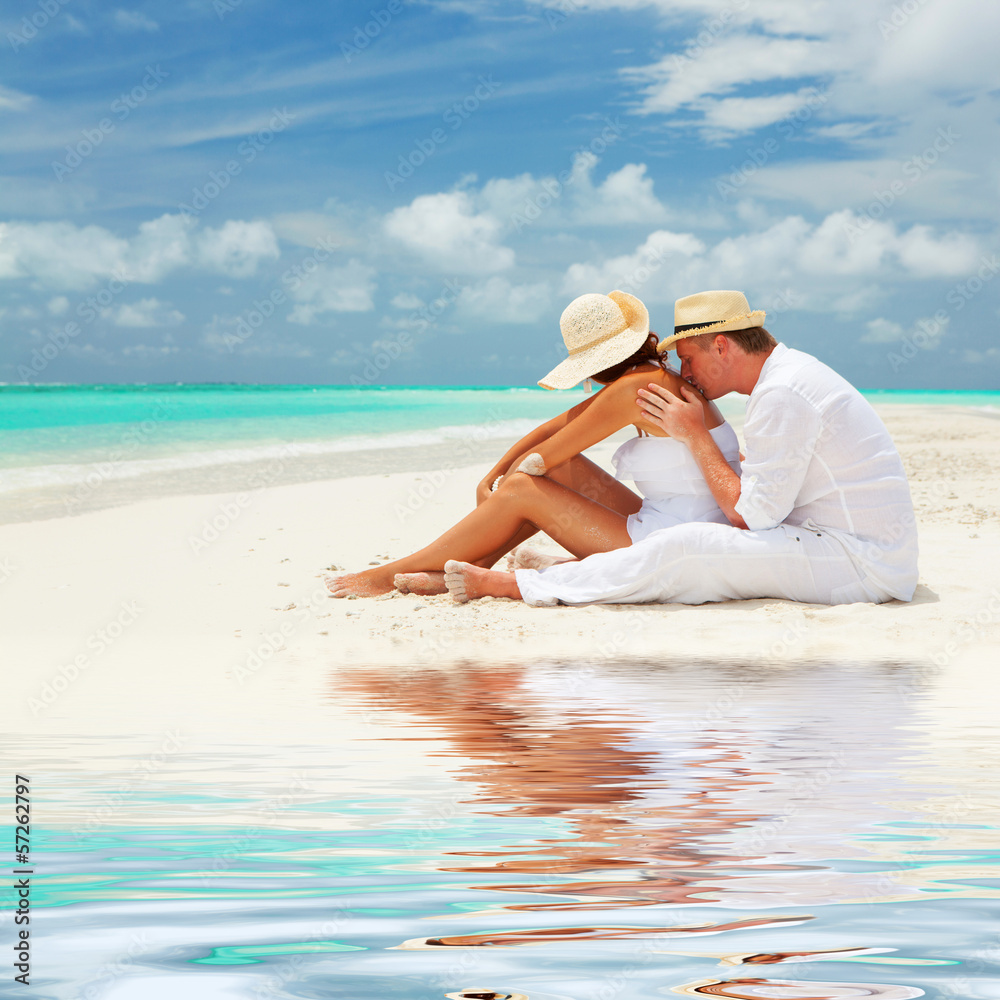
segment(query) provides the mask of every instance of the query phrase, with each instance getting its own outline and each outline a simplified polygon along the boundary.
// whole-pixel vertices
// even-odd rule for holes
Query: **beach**
[[[332,600],[326,596],[324,577],[399,557],[434,537],[472,506],[475,486],[505,441],[479,442],[476,450],[443,445],[410,450],[403,470],[272,485],[260,467],[241,468],[243,489],[162,496],[64,516],[0,525],[5,659],[23,666],[13,711],[27,731],[65,712],[93,721],[135,684],[155,700],[188,699],[187,672],[196,671],[200,697],[247,697],[285,683],[306,682],[315,669],[369,664],[439,666],[456,663],[661,661],[666,660],[774,664],[845,661],[920,664],[932,671],[1000,641],[1000,522],[994,500],[1000,493],[1000,422],[984,410],[879,403],[879,410],[903,455],[914,499],[920,534],[920,583],[912,603],[823,607],[770,599],[697,606],[661,605],[536,609],[515,601],[489,599],[458,606],[449,598],[393,594],[373,599]],[[611,440],[590,452],[605,467],[617,441]],[[388,469],[398,456],[388,450],[379,468]],[[559,550],[544,538],[538,547]]]
[[[926,989],[967,996],[966,978],[992,961],[995,822],[993,752],[1000,611],[999,424],[989,409],[878,403],[908,467],[921,534],[920,584],[914,602],[827,608],[769,599],[689,607],[679,605],[534,608],[503,599],[457,605],[448,597],[328,598],[324,577],[406,554],[471,507],[475,485],[510,438],[454,429],[416,445],[354,450],[336,442],[295,452],[294,441],[227,451],[228,461],[203,476],[204,454],[144,456],[140,468],[38,464],[14,475],[0,532],[3,662],[8,665],[3,757],[31,805],[29,869],[32,969],[52,982],[51,996],[69,1000],[87,990],[117,1000],[173,995],[179,979],[189,998],[314,996],[332,989],[381,998],[407,982],[413,996],[515,995],[537,1000],[598,1000],[619,978],[637,998],[709,983],[757,982],[810,997],[828,980],[844,995],[914,997]],[[735,969],[760,953],[795,970]],[[615,440],[591,451],[606,466]]]

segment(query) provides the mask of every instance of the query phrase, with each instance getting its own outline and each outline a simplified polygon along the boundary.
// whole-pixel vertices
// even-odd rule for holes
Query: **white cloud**
[[[867,332],[860,338],[860,342],[881,344],[888,343],[898,343],[904,335],[904,329],[902,324],[880,317],[866,323]]]
[[[962,357],[965,364],[973,366],[992,365],[996,365],[1000,366],[1000,348],[991,347],[983,351],[972,349],[966,349],[963,353]]]
[[[140,223],[138,234],[123,254],[122,269],[126,271],[130,280],[145,283],[156,283],[172,271],[187,264],[191,256],[191,234],[196,225],[194,221],[181,215],[166,214],[156,219]]]
[[[169,304],[161,302],[154,297],[142,299],[136,302],[123,304],[111,315],[115,326],[141,328],[178,325],[185,319],[184,315],[178,310],[170,308]]]
[[[65,296],[55,296],[47,304],[47,308],[50,314],[56,316],[65,314],[69,307],[69,299]]]
[[[159,24],[148,17],[140,11],[133,10],[117,9],[113,16],[114,25],[119,31],[126,32],[142,31],[149,32],[155,32],[159,30]]]
[[[35,278],[48,287],[73,290],[84,289],[122,269],[128,249],[128,242],[97,226],[77,227],[68,222],[41,222],[37,223],[0,223],[0,278]]]
[[[705,253],[705,245],[691,234],[659,230],[654,232],[632,253],[619,255],[597,263],[575,263],[568,268],[562,284],[562,291],[567,295],[574,296],[590,292],[606,292],[616,289],[623,290],[649,301],[672,301],[676,296],[666,280],[678,266]]]
[[[135,236],[130,241],[98,226],[77,227],[68,222],[0,223],[0,278],[33,278],[46,287],[62,290],[82,290],[112,278],[153,285],[180,268],[197,265],[238,278],[254,274],[261,260],[279,257],[277,239],[268,222],[227,221],[218,229],[197,230],[197,222],[182,215],[166,215],[141,223]]]
[[[906,158],[883,158],[852,161],[768,163],[765,169],[755,169],[752,165],[741,173],[725,175],[718,180],[717,189],[725,196],[731,194],[727,186],[736,182],[739,193],[772,201],[804,204],[820,211],[830,212],[848,206],[880,216],[884,215],[953,218],[961,215],[974,177],[966,170],[942,162],[926,170],[920,170],[922,145]]]
[[[472,196],[466,191],[457,191],[419,196],[410,205],[396,208],[384,219],[384,231],[391,238],[435,265],[436,269],[463,274],[483,274],[501,271],[513,266],[515,259],[514,250],[499,244],[502,223],[489,212],[476,212]]]
[[[917,276],[962,276],[973,270],[980,257],[980,247],[973,237],[963,233],[952,232],[935,239],[931,227],[924,225],[915,225],[899,238],[897,253],[904,266]]]
[[[198,262],[212,269],[233,277],[245,277],[254,274],[261,260],[268,258],[274,259],[280,256],[276,235],[268,222],[261,221],[251,222],[229,220],[219,229],[205,229],[197,241]]]
[[[270,221],[275,232],[283,240],[304,247],[314,248],[319,247],[329,249],[353,244],[357,241],[349,234],[347,221],[333,214],[304,211],[303,212],[281,213],[272,217]]]
[[[732,97],[717,101],[704,101],[698,105],[704,113],[704,131],[714,133],[720,138],[760,129],[785,119],[800,109],[809,107],[816,102],[816,89],[804,88],[794,92],[758,97]]]
[[[692,58],[676,53],[665,56],[655,64],[626,70],[626,77],[640,85],[643,95],[640,110],[646,114],[669,114],[697,104],[708,109],[712,103],[706,99],[728,94],[741,85],[821,75],[836,62],[833,51],[823,42],[798,38],[770,38],[763,35],[741,35],[719,38]]]
[[[915,226],[900,233],[891,223],[868,221],[866,228],[853,212],[832,213],[816,226],[799,216],[788,216],[761,230],[724,238],[708,248],[692,235],[656,231],[634,252],[595,262],[573,264],[567,269],[561,289],[570,295],[619,287],[651,302],[667,302],[701,288],[728,287],[758,290],[762,296],[774,298],[778,287],[790,290],[782,295],[804,309],[835,309],[848,314],[870,303],[881,283],[898,283],[924,277],[947,277],[972,272],[982,250],[973,237],[954,231],[937,235],[927,227]]]
[[[945,315],[941,320],[935,317],[925,317],[918,319],[912,328],[907,332],[900,323],[880,317],[870,321],[866,325],[867,332],[859,338],[860,343],[904,345],[908,340],[921,349],[937,349],[948,332],[951,318]]]
[[[485,281],[464,287],[459,295],[455,308],[456,317],[460,320],[464,319],[483,320],[492,323],[527,324],[537,323],[541,314],[551,307],[551,290],[547,282],[513,285],[506,277],[494,276]]]
[[[26,110],[34,102],[34,96],[0,85],[0,110],[5,110],[17,112]]]
[[[417,296],[411,293],[402,292],[394,296],[391,300],[391,305],[396,308],[404,310],[411,310],[418,309],[424,305],[424,301]]]
[[[292,293],[292,299],[297,303],[288,316],[288,321],[309,326],[318,318],[330,313],[365,312],[374,309],[372,296],[376,288],[375,269],[353,258],[346,266],[336,267],[321,263]]]
[[[646,164],[627,164],[619,170],[608,175],[599,186],[593,187],[591,174],[598,161],[594,154],[584,153],[578,156],[574,171],[575,181],[572,190],[572,199],[575,207],[574,220],[580,223],[611,225],[633,222],[654,223],[667,218],[667,211],[653,193],[653,180],[646,175]]]

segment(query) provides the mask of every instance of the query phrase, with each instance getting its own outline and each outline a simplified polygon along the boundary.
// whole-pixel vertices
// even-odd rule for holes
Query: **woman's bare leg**
[[[642,500],[631,490],[584,456],[580,455],[549,472],[546,477],[625,516],[639,510]],[[394,585],[400,592],[422,595],[443,594],[447,592],[443,571],[418,571],[394,575]],[[510,558],[523,543],[538,533],[539,528],[527,522],[514,538],[510,539],[499,549],[471,562],[484,569],[491,569],[505,553]],[[536,568],[540,558],[550,563],[552,557],[542,556],[531,549],[524,549],[517,563],[517,569],[523,564]]]
[[[582,455],[577,455],[562,465],[546,473],[546,477],[567,487],[625,516],[638,512],[642,503],[642,498],[595,463]]]
[[[457,559],[475,563],[488,557],[500,558],[528,526],[542,530],[578,557],[630,545],[624,515],[545,477],[533,477],[516,472],[507,478],[499,490],[434,542],[414,554],[364,572],[339,576],[330,580],[328,585],[334,597],[375,596],[393,589],[394,575],[418,572],[442,571],[446,560]]]
[[[641,508],[642,498],[583,455],[579,455],[548,473],[547,477],[627,517]],[[531,536],[526,534],[507,554],[507,570],[519,568],[542,568],[559,562],[572,561],[568,558],[553,556],[521,544]],[[474,564],[484,569],[491,569],[495,561],[475,560]],[[445,585],[442,576],[440,584]]]

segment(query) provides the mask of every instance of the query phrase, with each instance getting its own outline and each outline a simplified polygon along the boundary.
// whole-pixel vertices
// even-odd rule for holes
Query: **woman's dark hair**
[[[652,363],[666,371],[668,366],[662,355],[658,353],[656,349],[659,339],[655,333],[650,332],[646,340],[635,353],[626,359],[604,370],[594,374],[590,378],[605,384],[613,382],[637,365],[644,363]]]

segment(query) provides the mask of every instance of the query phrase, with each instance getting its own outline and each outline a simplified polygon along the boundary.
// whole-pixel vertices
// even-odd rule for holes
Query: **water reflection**
[[[804,692],[821,700],[782,704],[788,678],[734,675],[724,707],[677,704],[667,672],[653,677],[610,671],[571,698],[559,687],[560,673],[513,666],[452,671],[361,669],[337,678],[338,698],[350,691],[366,709],[401,712],[433,726],[447,739],[447,752],[461,762],[454,777],[473,786],[470,800],[477,810],[495,815],[561,818],[568,834],[490,850],[448,852],[455,856],[483,860],[441,869],[476,875],[524,875],[530,878],[473,885],[476,889],[538,895],[537,902],[505,904],[504,910],[547,912],[727,902],[731,905],[813,905],[855,897],[904,898],[913,894],[891,876],[879,887],[863,865],[847,871],[816,863],[817,847],[829,846],[831,858],[844,852],[843,838],[893,810],[871,801],[870,791],[846,786],[860,750],[868,767],[881,771],[901,753],[908,739],[898,728],[906,712],[898,677],[890,676],[869,711],[859,705],[851,676],[831,675],[822,691],[807,677]],[[547,929],[565,939],[608,935],[605,927]],[[517,941],[505,934],[503,944],[520,943],[544,932],[518,931]],[[882,773],[879,784],[892,787],[895,779]],[[480,943],[495,945],[501,940],[493,934]]]
[[[788,980],[737,979],[727,981],[705,980],[674,988],[673,992],[690,996],[711,996],[731,998],[738,1000],[756,1000],[780,998],[784,1000],[838,1000],[842,998],[873,997],[883,1000],[906,1000],[926,995],[922,989],[912,987],[878,984],[832,982],[804,982]]]
[[[420,950],[453,947],[506,947],[583,940],[618,940],[630,938],[673,937],[722,933],[726,931],[799,924],[813,918],[807,916],[774,916],[770,917],[752,917],[730,921],[691,926],[641,927],[557,927],[529,930],[518,930],[486,934],[456,935],[432,938],[413,939],[398,947],[408,950]]]
[[[487,989],[472,988],[470,989],[464,989],[454,993],[448,993],[444,996],[450,1000],[530,1000],[527,996],[520,994],[497,993]]]

